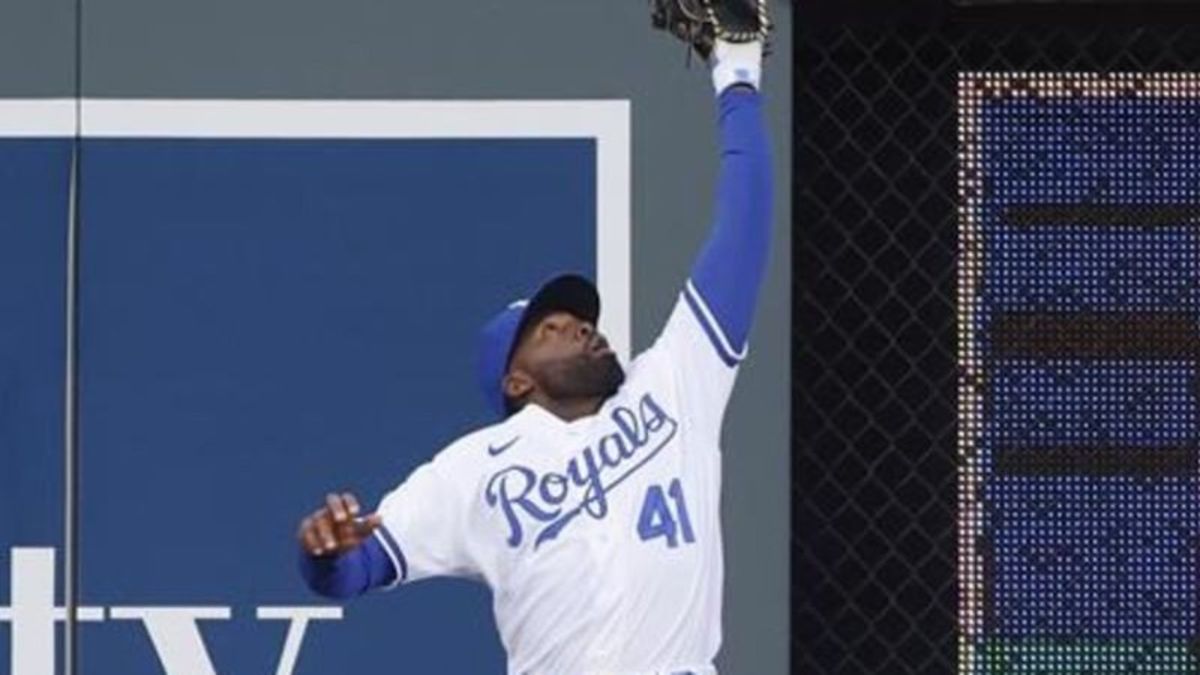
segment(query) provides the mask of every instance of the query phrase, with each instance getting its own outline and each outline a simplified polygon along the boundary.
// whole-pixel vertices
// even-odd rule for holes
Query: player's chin
[[[561,362],[547,372],[542,382],[543,388],[554,397],[563,398],[595,397],[608,398],[617,392],[625,380],[625,372],[614,354],[591,354],[583,353]]]
[[[618,391],[625,380],[625,373],[614,352],[609,351],[593,357],[598,367],[597,381],[599,392],[605,396],[612,396]]]

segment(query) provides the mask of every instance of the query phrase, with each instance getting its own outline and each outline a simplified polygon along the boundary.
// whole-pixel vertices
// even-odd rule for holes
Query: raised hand
[[[351,492],[331,493],[326,496],[325,505],[301,521],[297,535],[300,544],[311,556],[335,556],[356,548],[382,524],[382,516],[376,513],[359,518],[360,508],[358,500]]]

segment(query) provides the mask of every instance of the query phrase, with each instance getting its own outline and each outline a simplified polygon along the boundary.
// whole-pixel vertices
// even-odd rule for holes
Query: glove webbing
[[[716,37],[729,42],[750,42],[756,40],[761,40],[765,42],[771,28],[768,7],[768,0],[756,0],[756,8],[758,16],[758,31],[735,31],[727,29],[718,17],[711,1],[705,0],[703,4],[706,10],[708,20],[713,26]]]

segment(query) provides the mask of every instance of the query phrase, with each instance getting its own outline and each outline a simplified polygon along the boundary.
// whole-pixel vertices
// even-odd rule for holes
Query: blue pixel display
[[[963,207],[960,283],[960,365],[966,377],[960,387],[960,448],[963,453],[960,540],[968,542],[960,578],[964,595],[961,673],[1118,672],[1182,673],[1200,670],[1200,548],[1200,485],[1198,393],[1200,282],[1200,99],[1176,77],[974,73],[963,77],[960,104]],[[1127,345],[1171,345],[1143,355]]]

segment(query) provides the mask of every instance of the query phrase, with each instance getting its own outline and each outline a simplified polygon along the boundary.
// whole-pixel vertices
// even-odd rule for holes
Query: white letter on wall
[[[228,607],[111,607],[109,617],[114,620],[141,620],[146,628],[162,665],[167,675],[217,675],[197,623],[201,620],[230,620],[232,610]]]
[[[291,620],[277,669],[276,675],[292,675],[307,627],[309,620],[342,620],[343,614],[341,607],[258,607],[256,617],[260,620]]]

